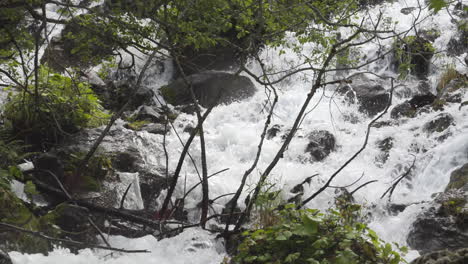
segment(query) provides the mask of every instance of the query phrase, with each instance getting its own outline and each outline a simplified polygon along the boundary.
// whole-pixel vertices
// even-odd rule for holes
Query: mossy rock
[[[65,167],[64,175],[62,180],[65,187],[70,191],[74,193],[80,193],[93,192],[101,190],[101,182],[111,175],[113,172],[112,161],[110,155],[103,153],[97,153],[91,158],[86,166],[80,171],[78,175],[76,173],[77,168],[80,164],[81,160],[86,156],[86,152],[77,151],[79,152],[69,153],[67,157],[63,162]]]
[[[176,90],[172,89],[167,85],[160,87],[160,92],[166,102],[173,105],[176,105],[177,99],[177,95]]]
[[[457,264],[468,263],[468,248],[463,248],[456,250],[444,250],[432,252],[425,255],[419,257],[411,262],[410,264]]]
[[[439,133],[444,131],[452,125],[454,124],[454,119],[451,114],[446,113],[442,113],[438,115],[433,119],[425,124],[424,125],[422,129],[428,133],[432,133],[437,132]]]
[[[54,234],[54,232],[51,224],[53,224],[46,219],[42,219],[34,215],[24,203],[11,192],[0,188],[0,222],[9,224],[33,231],[40,231],[49,235]],[[46,253],[52,249],[52,245],[46,240],[27,234],[0,228],[0,244],[8,251],[19,251],[25,253]]]
[[[136,131],[141,131],[144,126],[150,124],[151,122],[147,120],[139,120],[137,121],[131,122],[124,125],[125,128],[130,129]]]
[[[437,86],[437,92],[439,96],[439,97],[453,93],[459,90],[459,89],[468,87],[468,78],[467,76],[460,73],[455,69],[453,68],[447,68],[447,69],[440,77]]]
[[[450,177],[450,181],[445,190],[446,191],[453,189],[464,189],[462,190],[468,191],[468,163],[466,163],[466,164],[452,172]]]

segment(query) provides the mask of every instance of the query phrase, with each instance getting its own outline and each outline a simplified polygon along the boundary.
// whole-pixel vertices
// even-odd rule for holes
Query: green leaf
[[[447,6],[447,3],[443,0],[430,0],[429,3],[429,9],[433,9],[435,13],[436,13],[442,9],[443,8]]]
[[[314,234],[316,234],[318,232],[318,228],[319,224],[318,222],[310,218],[309,216],[305,215],[302,219],[304,228],[307,233],[311,235]]]
[[[39,193],[36,188],[35,184],[31,181],[27,181],[24,187],[24,191],[30,198],[33,194],[34,195],[40,194]]]
[[[285,258],[285,262],[288,263],[292,263],[300,257],[300,252],[295,252],[297,253],[290,254]]]

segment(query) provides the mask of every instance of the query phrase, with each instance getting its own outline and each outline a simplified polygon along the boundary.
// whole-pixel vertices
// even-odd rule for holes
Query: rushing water
[[[406,244],[406,237],[415,218],[432,199],[430,195],[445,190],[451,171],[468,161],[468,111],[458,108],[460,104],[449,104],[444,111],[453,115],[455,124],[448,129],[450,135],[442,144],[436,139],[441,133],[427,134],[421,127],[441,112],[429,112],[391,126],[372,128],[367,148],[337,176],[332,185],[343,186],[353,182],[363,175],[361,183],[372,180],[378,180],[355,193],[355,199],[369,208],[369,225],[385,240]],[[283,190],[284,197],[288,198],[288,190],[308,176],[319,174],[304,191],[306,197],[316,191],[330,175],[353,155],[363,145],[367,125],[372,119],[359,113],[356,105],[349,105],[333,94],[336,87],[328,87],[317,92],[309,107],[310,111],[284,156],[273,171],[270,181]],[[259,84],[257,94],[252,98],[228,105],[216,107],[204,125],[209,174],[228,168],[226,172],[210,179],[210,198],[235,191],[244,172],[253,162],[266,116],[264,104],[267,97]],[[218,263],[223,259],[224,252],[220,243],[214,240],[214,236],[197,229],[191,229],[176,237],[158,242],[150,236],[138,239],[111,238],[112,244],[118,247],[151,250],[151,254],[137,255],[115,254],[111,256],[101,251],[84,250],[77,256],[64,249],[57,249],[48,256],[10,253],[15,263],[100,263]],[[291,126],[311,86],[312,76],[305,73],[291,77],[279,85],[279,100],[272,123],[282,125],[285,132]],[[337,139],[337,149],[321,162],[309,162],[304,150],[307,143],[306,135],[317,128],[331,131]],[[147,166],[154,169],[163,167],[166,161],[162,151],[162,136],[141,132],[131,141],[144,156]],[[431,17],[425,8],[420,15],[420,29],[440,29],[441,35],[434,43],[436,50],[444,50],[449,40],[456,32],[456,28],[447,12],[443,11]],[[396,31],[407,30],[418,13],[404,15],[399,11],[405,7],[418,7],[417,0],[400,1],[393,3],[386,3],[369,11],[375,17],[380,9],[385,16],[398,20]],[[379,199],[393,180],[407,171],[415,159],[415,165],[408,180],[403,180],[393,193],[392,203],[410,204],[404,211],[396,215],[390,215],[385,208],[389,199]],[[270,163],[282,143],[280,137],[265,141],[258,166],[249,179],[247,188],[254,185],[260,174]],[[268,49],[262,52],[262,58],[277,70],[288,69],[301,59],[287,48],[284,55],[278,57],[278,50]],[[434,64],[429,79],[434,93],[438,77],[446,64],[454,65],[461,73],[467,73],[466,67],[461,62],[466,54],[456,58],[449,58],[441,54],[433,59]],[[386,164],[376,164],[375,158],[380,152],[375,142],[391,136],[395,139]],[[174,132],[167,137],[170,170],[175,168],[181,149],[180,143]],[[321,194],[307,206],[316,208],[327,208],[335,196],[335,189],[330,189]],[[173,124],[183,139],[187,139],[189,135],[182,130],[189,124],[195,124],[197,118],[182,113]],[[368,70],[381,75],[394,76],[389,70],[389,58],[367,66]],[[187,187],[197,183],[199,179],[191,163],[188,159],[181,175],[186,179]],[[164,76],[151,75],[145,82],[157,89],[167,80],[170,73],[166,71]],[[195,208],[201,199],[201,190],[189,195],[186,208]],[[361,53],[371,57],[376,54],[378,45],[369,42],[362,47]],[[200,160],[199,142],[195,141],[190,152],[198,165]],[[376,81],[389,90],[390,83],[367,74],[368,82]],[[216,200],[214,208],[220,210],[229,197]],[[402,83],[413,90],[417,85],[416,81],[409,80]],[[260,74],[260,67],[254,63],[248,67],[254,72]],[[195,221],[199,216],[197,210],[191,210],[189,216]],[[176,190],[176,197],[183,194],[183,185]],[[398,97],[393,100],[394,105],[407,99]],[[389,39],[380,43],[389,47],[393,41]],[[418,254],[412,250],[407,258],[412,259]],[[354,116],[357,122],[348,122],[349,116]],[[388,112],[381,120],[390,120]],[[204,246],[194,248],[198,242]]]

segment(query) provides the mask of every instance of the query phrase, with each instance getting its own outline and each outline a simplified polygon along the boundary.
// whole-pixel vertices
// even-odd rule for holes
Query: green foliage
[[[96,65],[102,62],[103,59],[109,59],[109,56],[113,55],[113,51],[120,46],[125,46],[125,40],[121,39],[118,34],[116,29],[108,26],[104,20],[97,16],[88,14],[84,15],[75,16],[67,25],[62,33],[63,37],[63,44],[64,50],[72,61],[77,61],[80,66]]]
[[[356,205],[345,206],[339,210],[331,210],[326,213],[322,213],[317,210],[312,209],[296,210],[294,205],[287,205],[285,209],[279,212],[281,221],[277,224],[261,229],[243,232],[244,239],[238,248],[238,252],[230,262],[234,264],[253,263],[251,264],[269,263],[273,264],[292,263],[302,264],[307,263],[337,263],[349,264],[382,263],[397,264],[405,261],[401,257],[389,243],[385,243],[379,239],[375,232],[370,229],[364,224],[357,221],[351,215],[355,216],[359,213],[360,207]],[[405,252],[405,247],[399,249]]]
[[[10,101],[3,107],[4,119],[18,139],[25,140],[26,143],[39,144],[56,143],[66,135],[77,132],[81,128],[98,126],[106,123],[108,116],[103,110],[96,96],[87,84],[79,82],[72,78],[50,72],[49,68],[41,67],[39,71],[39,81],[37,89],[33,86],[29,86],[24,90],[18,92],[10,96]]]
[[[45,221],[41,221],[39,217],[35,216],[25,204],[10,191],[0,188],[0,222],[7,223],[26,229],[34,231],[40,231],[48,234],[53,228],[50,222]],[[0,233],[0,239],[7,242],[5,246],[8,251],[14,250],[26,253],[46,253],[51,250],[51,247],[47,241],[24,233],[9,232],[3,233]]]
[[[395,62],[398,65],[399,77],[403,79],[411,72],[417,75],[423,74],[425,67],[422,65],[428,63],[432,57],[435,51],[435,49],[432,44],[423,38],[415,36],[407,36],[394,42],[394,46]]]
[[[97,153],[90,159],[86,167],[82,168],[78,178],[76,175],[76,171],[81,164],[81,162],[87,153],[85,152],[76,152],[67,155],[66,159],[64,160],[65,168],[64,178],[63,182],[66,188],[72,192],[82,192],[99,191],[101,188],[101,181],[105,179],[112,171],[112,163],[111,158],[107,155]]]
[[[24,153],[24,146],[18,141],[12,141],[7,143],[6,141],[0,139],[0,189],[9,190],[10,186],[11,180],[16,179],[22,179],[23,177],[22,173],[16,165],[22,160],[30,155],[30,153]]]
[[[433,9],[435,13],[439,12],[442,8],[444,8],[448,6],[448,3],[444,0],[429,0],[429,9]]]
[[[437,87],[437,91],[440,96],[441,94],[449,92],[447,93],[453,92],[461,88],[461,87],[465,87],[468,86],[468,78],[462,74],[461,74],[451,65],[449,65],[441,75],[438,82]],[[458,79],[458,83],[453,84],[450,88],[452,88],[449,90],[446,89],[447,85],[453,81]]]
[[[115,61],[115,58],[110,58],[109,60],[105,61],[101,64],[101,67],[97,73],[100,78],[105,81],[105,80],[109,79],[109,74],[111,70],[111,69],[116,68],[118,66]]]
[[[152,122],[148,121],[149,120],[139,120],[137,121],[131,122],[126,125],[126,128],[136,131],[139,131],[143,128],[142,127]]]
[[[266,181],[261,188],[256,201],[253,208],[253,212],[254,226],[258,228],[262,228],[274,225],[280,221],[280,217],[276,209],[279,206],[284,203],[281,190],[277,186],[274,182],[270,182]]]

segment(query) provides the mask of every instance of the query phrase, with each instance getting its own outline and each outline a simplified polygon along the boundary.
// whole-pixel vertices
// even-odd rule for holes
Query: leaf
[[[318,227],[319,223],[316,221],[312,219],[307,216],[303,216],[302,220],[303,222],[303,226],[308,235],[312,235],[317,233],[318,231]]]
[[[24,187],[24,192],[29,196],[35,195],[39,194],[39,193],[36,188],[35,184],[31,181],[27,181]]]
[[[429,3],[429,9],[433,9],[435,13],[436,13],[442,9],[443,8],[447,6],[447,3],[443,0],[430,0]]]
[[[297,253],[290,254],[285,258],[285,262],[288,263],[292,263],[300,257],[300,252],[295,252]]]

